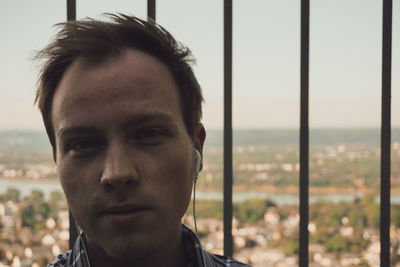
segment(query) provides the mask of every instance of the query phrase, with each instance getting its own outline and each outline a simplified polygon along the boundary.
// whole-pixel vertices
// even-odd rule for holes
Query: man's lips
[[[115,204],[117,205],[112,205],[104,209],[101,213],[101,215],[105,216],[120,217],[122,217],[121,218],[130,216],[144,212],[150,210],[150,207],[144,205],[132,204]]]

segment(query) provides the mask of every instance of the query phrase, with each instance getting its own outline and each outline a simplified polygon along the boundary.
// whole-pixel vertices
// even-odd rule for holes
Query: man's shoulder
[[[53,261],[53,262],[47,265],[47,267],[61,267],[68,266],[68,261],[71,251],[72,250],[70,250],[65,253],[57,255],[59,256]]]
[[[191,260],[192,264],[194,264],[189,266],[221,267],[251,267],[251,266],[240,262],[228,257],[210,253],[202,246],[200,241],[197,235],[186,225],[182,224],[183,241],[188,251],[188,255],[192,255]]]
[[[220,255],[215,254],[211,254],[210,252],[204,250],[205,255],[206,259],[208,256],[213,262],[216,266],[221,267],[245,267],[251,267],[250,265],[243,263],[228,257]],[[208,264],[205,266],[209,266]],[[208,261],[207,258],[206,261]]]

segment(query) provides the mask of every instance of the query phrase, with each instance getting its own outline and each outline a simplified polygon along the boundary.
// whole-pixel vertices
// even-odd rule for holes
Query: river
[[[45,198],[49,198],[51,191],[62,191],[61,185],[58,182],[17,180],[12,179],[0,178],[0,195],[6,192],[7,188],[12,187],[17,188],[21,193],[22,197],[29,195],[32,190],[41,190],[44,194]],[[271,200],[280,205],[298,205],[299,201],[299,196],[295,194],[286,194],[278,193],[280,194],[261,192],[253,192],[233,192],[233,202],[242,202],[254,198],[262,198]],[[310,195],[309,202],[312,203],[323,200],[337,203],[342,201],[347,202],[353,201],[361,195],[356,193],[352,194],[339,194],[336,193],[332,194]],[[196,198],[199,200],[222,200],[222,192],[208,192],[196,191]],[[391,194],[391,204],[400,204],[400,195]],[[379,202],[379,196],[376,196],[376,202]]]

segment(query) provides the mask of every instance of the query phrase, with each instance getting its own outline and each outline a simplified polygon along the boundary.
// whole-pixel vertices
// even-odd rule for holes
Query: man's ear
[[[201,157],[201,161],[200,170],[202,170],[203,164],[203,147],[206,136],[206,132],[204,127],[202,123],[199,122],[194,128],[193,136],[193,140],[194,146],[200,153]]]

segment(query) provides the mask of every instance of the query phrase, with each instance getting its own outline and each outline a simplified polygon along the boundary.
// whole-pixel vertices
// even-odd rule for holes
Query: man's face
[[[58,173],[73,216],[86,234],[89,243],[94,244],[113,257],[123,259],[140,257],[159,247],[167,244],[180,230],[180,220],[187,208],[190,199],[193,179],[194,143],[201,152],[204,136],[202,125],[196,130],[193,142],[186,130],[180,106],[177,86],[167,67],[157,59],[143,52],[129,49],[119,57],[110,59],[98,66],[78,59],[67,69],[55,93],[52,109],[52,118],[56,139],[56,161]]]

